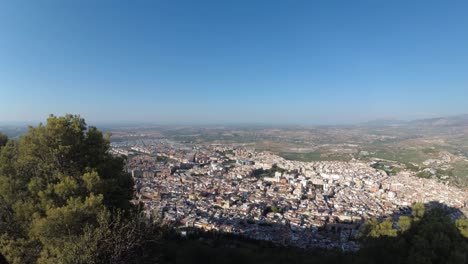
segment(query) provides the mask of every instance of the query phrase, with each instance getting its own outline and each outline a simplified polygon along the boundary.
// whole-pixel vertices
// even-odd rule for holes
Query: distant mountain
[[[416,120],[409,122],[409,124],[417,126],[434,127],[451,127],[468,126],[468,114],[464,114],[466,115],[460,115],[444,117],[425,119]]]
[[[369,127],[393,127],[402,126],[402,127],[406,126],[413,127],[461,127],[468,126],[468,114],[463,114],[465,115],[461,115],[442,117],[423,119],[418,119],[409,121],[405,121],[396,119],[378,119],[359,124],[359,125]]]

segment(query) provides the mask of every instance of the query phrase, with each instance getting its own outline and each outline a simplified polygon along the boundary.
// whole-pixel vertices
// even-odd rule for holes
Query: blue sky
[[[78,113],[92,122],[116,122],[121,121],[171,123],[281,123],[314,124],[348,123],[383,118],[411,119],[468,113],[468,1],[271,1],[81,1],[61,0],[27,1],[0,1],[0,122],[44,120],[50,114]]]

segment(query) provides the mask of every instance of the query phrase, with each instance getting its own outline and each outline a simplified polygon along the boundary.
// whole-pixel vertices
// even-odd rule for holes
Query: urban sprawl
[[[389,176],[386,172],[373,168],[371,163],[356,161],[345,162],[339,161],[303,162],[287,160],[268,152],[257,152],[239,144],[182,144],[163,139],[139,139],[112,142],[112,153],[127,156],[127,169],[135,179],[136,187],[135,203],[144,203],[145,214],[171,224],[183,234],[194,230],[215,231],[238,234],[252,239],[265,240],[278,244],[301,247],[330,248],[339,248],[343,250],[357,250],[360,246],[355,240],[364,221],[369,218],[404,215],[410,213],[410,207],[414,202],[431,203],[440,203],[467,213],[467,194],[462,190],[434,180],[417,178],[410,172],[403,171],[394,176]]]

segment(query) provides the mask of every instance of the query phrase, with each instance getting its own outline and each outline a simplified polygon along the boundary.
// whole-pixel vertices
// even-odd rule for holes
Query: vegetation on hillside
[[[356,253],[278,247],[264,241],[254,241],[228,234],[215,234],[208,236],[201,233],[194,237],[181,238],[173,231],[169,232],[160,226],[151,223],[139,213],[139,208],[130,203],[133,193],[133,180],[124,170],[124,159],[109,154],[109,137],[94,127],[87,126],[84,120],[78,116],[67,115],[63,117],[50,116],[46,124],[33,127],[18,141],[10,140],[0,133],[0,263],[267,263],[429,263],[468,263],[468,220],[464,218],[453,221],[445,209],[436,207],[429,210],[422,204],[414,204],[411,215],[401,216],[389,216],[383,219],[371,219],[364,225],[360,239],[363,248]],[[253,172],[256,177],[271,177],[277,172],[284,172],[281,168],[275,166],[269,170]],[[282,208],[270,206],[266,212],[282,213]]]
[[[285,170],[279,167],[275,164],[273,164],[273,166],[269,169],[264,169],[260,168],[258,169],[254,169],[252,172],[252,176],[258,178],[258,179],[262,179],[266,177],[274,177],[276,172],[283,173],[287,170]]]
[[[125,263],[136,262],[147,256],[140,251],[154,242],[152,237],[158,232],[154,226],[146,222],[140,215],[137,208],[129,204],[133,194],[133,180],[123,169],[124,163],[123,159],[109,155],[109,137],[94,127],[88,127],[83,119],[78,116],[67,115],[63,117],[50,116],[46,124],[33,127],[18,141],[1,141],[0,158],[0,253],[10,263]]]

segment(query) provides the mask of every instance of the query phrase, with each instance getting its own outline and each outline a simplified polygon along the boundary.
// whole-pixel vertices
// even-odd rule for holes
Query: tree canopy
[[[7,135],[4,134],[0,132],[0,148],[7,144],[8,139]]]
[[[466,219],[461,219],[455,222],[451,219],[445,209],[437,207],[426,210],[425,204],[417,203],[412,206],[412,212],[411,216],[398,216],[397,225],[393,225],[393,217],[389,216],[382,221],[375,219],[370,219],[366,224],[363,230],[364,248],[359,252],[359,256],[363,259],[374,260],[374,263],[468,263],[468,245],[467,236],[464,232],[466,229]]]
[[[137,217],[129,218],[124,216],[136,212],[130,203],[133,193],[133,181],[130,175],[124,172],[124,159],[113,156],[108,152],[110,146],[109,135],[105,135],[95,127],[87,126],[84,119],[76,115],[69,115],[58,117],[51,115],[45,125],[40,124],[36,127],[30,127],[28,132],[18,141],[9,140],[0,150],[0,252],[11,263],[116,263],[119,258],[130,253],[129,243],[139,244],[136,232],[142,228],[142,223],[134,221]],[[108,255],[103,255],[103,247],[111,248],[110,243],[117,243],[124,240],[128,247],[119,252],[107,251]]]

